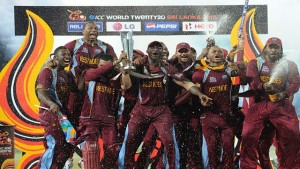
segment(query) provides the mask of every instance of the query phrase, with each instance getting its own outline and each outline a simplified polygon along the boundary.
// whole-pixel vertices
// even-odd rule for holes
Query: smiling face
[[[223,64],[225,60],[224,59],[224,55],[222,49],[217,46],[213,46],[211,47],[210,47],[208,52],[207,54],[207,58],[209,61],[209,65],[212,66],[218,66]]]
[[[98,27],[95,23],[91,22],[89,22],[85,24],[83,29],[82,31],[83,35],[83,39],[87,42],[89,42],[89,43],[97,41],[98,33]]]
[[[189,54],[189,50],[185,48],[181,48],[183,49],[179,49],[176,53],[178,59],[180,63],[184,63],[183,64],[188,62],[190,58]]]
[[[148,46],[147,52],[150,59],[154,61],[156,61],[160,60],[162,56],[163,48],[161,44],[159,43],[153,43],[152,45]]]
[[[58,68],[64,68],[68,66],[69,66],[69,65],[71,61],[71,55],[69,50],[67,49],[60,49],[55,56],[56,56],[57,64],[58,64]]]

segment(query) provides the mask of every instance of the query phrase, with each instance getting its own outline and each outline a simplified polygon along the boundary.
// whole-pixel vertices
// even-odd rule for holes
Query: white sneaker
[[[82,169],[84,169],[84,163],[83,159],[80,159],[78,162],[78,166]]]
[[[72,169],[73,165],[73,159],[71,158],[69,158],[66,162],[63,169]]]

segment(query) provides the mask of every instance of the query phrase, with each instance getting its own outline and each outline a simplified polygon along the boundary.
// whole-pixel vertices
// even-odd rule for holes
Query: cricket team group
[[[237,55],[244,56],[244,39],[242,34],[238,43],[229,51],[219,46],[212,37],[208,39],[199,56],[194,48],[185,42],[181,42],[176,45],[176,52],[170,55],[168,48],[162,40],[149,42],[145,53],[138,49],[134,49],[132,58],[124,50],[118,57],[111,45],[98,39],[98,26],[93,22],[87,22],[82,29],[83,36],[56,48],[39,74],[36,83],[36,93],[40,102],[39,119],[41,126],[45,129],[44,142],[45,150],[35,168],[48,169],[72,168],[72,160],[75,149],[80,147],[82,157],[81,168],[88,169],[143,169],[147,168],[194,169],[233,169],[237,168],[246,169],[255,169],[259,166],[264,169],[273,169],[269,154],[270,147],[274,145],[280,169],[300,169],[300,140],[299,123],[293,102],[293,96],[299,90],[300,78],[296,63],[284,57],[282,40],[276,37],[272,37],[267,40],[261,54],[248,62],[236,60]],[[76,137],[66,140],[66,136],[60,124],[61,118],[60,113],[66,116],[76,130]],[[249,97],[251,104],[247,107],[239,107],[239,101],[241,97]],[[202,152],[203,141],[205,140],[209,162],[205,162]],[[241,94],[240,88],[245,85],[249,85],[249,90]],[[100,137],[103,144],[98,143]],[[237,137],[238,145],[234,145]]]

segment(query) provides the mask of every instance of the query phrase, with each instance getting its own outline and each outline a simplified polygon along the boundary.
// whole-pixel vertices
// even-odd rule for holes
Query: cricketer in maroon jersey
[[[202,129],[207,145],[209,161],[209,165],[211,169],[222,168],[233,168],[234,166],[233,162],[234,142],[234,134],[233,127],[227,122],[231,115],[230,99],[231,93],[231,75],[226,66],[222,49],[217,46],[208,47],[208,51],[205,57],[209,60],[208,67],[197,71],[193,75],[193,82],[200,85],[201,91],[209,97],[212,98],[211,105],[201,108],[204,114],[201,118]],[[222,153],[222,160],[221,157],[220,153]]]
[[[161,58],[163,45],[159,41],[154,41],[149,44],[147,49],[148,57],[144,57],[140,63],[145,67],[143,74],[150,76],[156,76],[156,78],[139,78],[139,82],[140,86],[139,91],[139,98],[131,114],[130,120],[128,124],[127,133],[126,137],[125,137],[121,151],[119,155],[119,166],[128,169],[134,168],[134,155],[146,132],[150,124],[153,123],[166,149],[167,159],[167,166],[172,169],[179,165],[175,160],[175,146],[176,142],[173,138],[172,131],[173,130],[172,113],[168,107],[165,98],[169,87],[167,82],[169,77],[170,78],[174,79],[174,82],[184,87],[195,95],[198,95],[204,105],[211,99],[202,94],[193,83],[185,81],[185,77],[180,73],[178,73],[177,69],[170,65],[162,65]],[[130,87],[130,84],[126,85]]]
[[[256,148],[258,144],[258,140],[261,135],[265,122],[271,123],[275,128],[277,144],[277,154],[280,168],[286,169],[291,168],[300,169],[300,155],[299,157],[300,148],[299,121],[298,121],[295,109],[291,102],[288,98],[299,90],[300,80],[298,69],[296,64],[292,61],[282,58],[282,42],[279,38],[273,37],[268,39],[262,53],[262,56],[250,61],[247,65],[247,70],[246,75],[250,80],[250,87],[255,93],[255,103],[252,104],[245,118],[244,123],[242,136],[241,168],[256,168],[257,160]]]
[[[122,54],[118,60],[114,61],[114,56],[107,54],[99,54],[99,63],[98,68],[94,68],[88,69],[83,72],[83,76],[86,82],[88,82],[87,88],[87,92],[85,96],[80,118],[81,135],[76,141],[75,139],[75,144],[81,141],[85,140],[85,142],[82,151],[84,163],[84,168],[92,169],[95,168],[116,168],[118,151],[114,145],[117,143],[117,135],[115,107],[117,95],[119,89],[114,86],[110,83],[110,79],[118,73],[114,66],[119,64],[126,55]],[[104,152],[105,152],[104,157],[100,164],[100,152],[99,147],[98,138],[101,134],[103,142]]]
[[[130,113],[136,103],[138,94],[138,83],[137,81],[132,83],[132,87],[131,88],[127,90],[122,92],[122,96],[124,97],[124,108],[122,113],[119,119],[118,126],[119,138],[118,138],[120,142],[122,142],[124,138],[126,127],[128,122],[130,118]],[[133,50],[133,59],[141,58],[145,55],[142,51],[138,50]]]
[[[97,56],[100,54],[107,53],[117,58],[117,57],[112,46],[111,45],[107,43],[97,39],[99,34],[98,27],[94,22],[87,22],[83,27],[82,34],[83,32],[83,38],[74,40],[64,45],[67,48],[71,51],[71,53],[73,61],[72,69],[71,69],[75,76],[81,75],[82,71],[88,68],[97,68],[98,64],[98,60]]]
[[[89,68],[98,68],[98,55],[100,54],[107,53],[113,56],[117,59],[116,55],[112,46],[107,43],[97,39],[99,32],[96,23],[92,22],[87,22],[83,27],[82,31],[83,37],[79,39],[74,40],[64,45],[71,52],[72,60],[70,69],[73,74],[76,78],[75,81],[78,85],[79,89],[84,84],[84,80],[82,74],[83,71]],[[76,95],[72,95],[72,105],[69,105],[69,107],[74,110],[72,111],[74,115],[76,123],[74,127],[77,127],[82,106],[84,96],[84,92],[81,93],[77,93]]]
[[[41,107],[39,111],[39,120],[45,131],[44,137],[45,135],[44,145],[46,149],[45,153],[41,157],[39,162],[36,168],[63,168],[72,151],[71,145],[66,142],[64,132],[63,132],[59,122],[58,112],[59,110],[64,113],[68,113],[68,100],[71,92],[75,92],[77,88],[74,85],[74,81],[73,77],[71,73],[64,70],[64,68],[68,66],[71,58],[69,50],[62,46],[55,49],[53,56],[55,61],[54,69],[46,67],[42,69],[38,76],[36,86],[36,92],[39,99]]]
[[[173,109],[173,120],[175,128],[176,138],[178,144],[180,156],[180,168],[185,168],[188,166],[192,169],[203,168],[202,155],[202,133],[200,123],[200,116],[198,98],[189,93],[187,90],[181,87],[176,88],[180,91],[178,93],[175,97],[177,101]],[[194,72],[194,68],[193,57],[192,59],[190,53],[191,48],[189,44],[184,42],[180,42],[182,43],[177,44],[176,49],[175,58],[169,60],[168,63],[174,66],[181,72],[192,82],[192,76]],[[184,97],[189,94],[189,97]]]

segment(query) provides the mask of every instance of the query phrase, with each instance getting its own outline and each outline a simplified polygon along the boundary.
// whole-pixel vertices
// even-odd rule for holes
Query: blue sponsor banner
[[[145,22],[144,25],[145,31],[148,32],[175,32],[179,31],[179,22]]]
[[[69,22],[67,23],[68,27],[68,32],[82,32],[82,29],[84,25],[86,22]],[[94,22],[97,24],[99,32],[103,32],[103,22]]]

